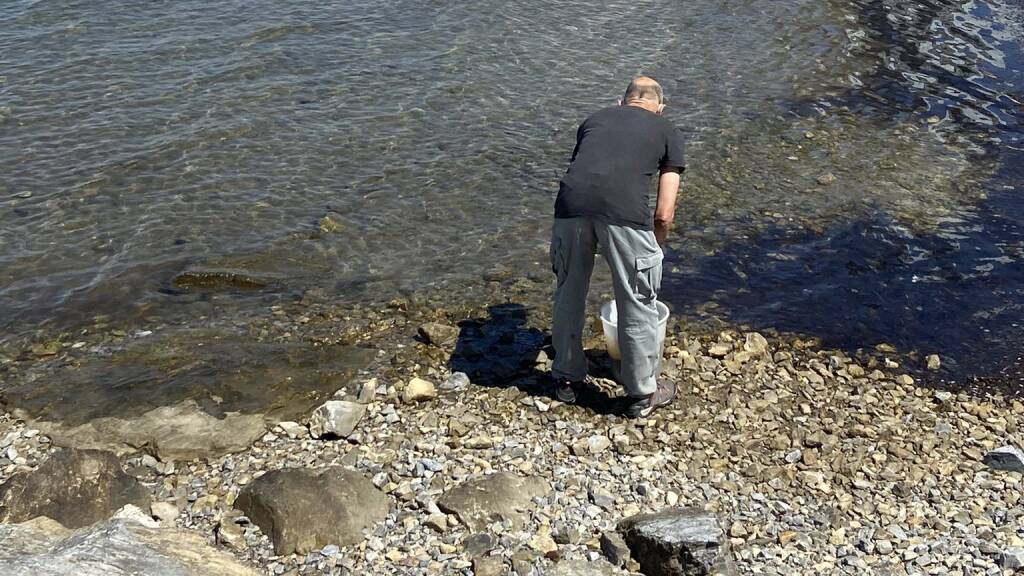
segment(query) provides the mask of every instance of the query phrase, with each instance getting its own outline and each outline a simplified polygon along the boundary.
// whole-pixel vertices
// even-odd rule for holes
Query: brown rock
[[[150,495],[148,490],[123,471],[114,453],[96,450],[66,449],[53,455],[35,470],[15,475],[0,487],[0,522],[17,523],[41,516],[50,518],[69,528],[83,527],[108,518],[119,509],[130,503],[145,510],[149,507]]]
[[[356,471],[335,466],[319,470],[291,468],[271,471],[244,487],[233,505],[243,512],[273,540],[276,554],[308,553],[329,544],[344,546],[357,544],[365,538],[363,532],[385,518],[390,504],[387,496],[375,488],[371,481]]]

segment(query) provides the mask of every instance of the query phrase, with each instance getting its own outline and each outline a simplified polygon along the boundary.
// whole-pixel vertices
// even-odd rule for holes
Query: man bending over
[[[662,87],[650,77],[637,77],[630,83],[620,104],[597,111],[580,125],[572,158],[557,195],[550,253],[557,284],[554,297],[553,340],[555,355],[552,371],[557,399],[572,403],[588,371],[582,343],[586,300],[596,252],[600,251],[610,266],[618,317],[618,338],[621,355],[620,381],[629,397],[626,416],[646,417],[658,408],[670,404],[676,395],[674,383],[659,379],[660,361],[657,298],[662,276],[663,247],[674,217],[676,198],[684,165],[682,141],[675,128],[661,114],[665,106]],[[652,218],[650,203],[653,174],[659,174],[656,207]]]

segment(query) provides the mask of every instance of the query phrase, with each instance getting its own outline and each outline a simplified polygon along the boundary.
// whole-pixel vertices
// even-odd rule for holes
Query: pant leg
[[[584,353],[582,335],[585,322],[586,300],[594,264],[597,241],[592,220],[588,218],[556,219],[554,221],[550,253],[553,270],[558,278],[554,298],[552,341],[555,352],[552,368],[553,377],[576,381],[583,381],[587,374],[587,360]]]
[[[596,223],[595,228],[604,255],[611,269],[618,319],[618,337],[621,356],[620,380],[628,395],[632,397],[646,396],[656,391],[656,378],[660,368],[661,355],[658,325],[657,296],[661,284],[663,254],[652,231],[639,230],[627,227]]]

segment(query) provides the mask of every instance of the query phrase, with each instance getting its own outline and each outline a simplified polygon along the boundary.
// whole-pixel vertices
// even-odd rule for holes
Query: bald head
[[[641,101],[659,105],[663,103],[664,97],[662,87],[652,78],[644,76],[638,76],[632,80],[627,88],[623,99],[624,103],[629,104]]]

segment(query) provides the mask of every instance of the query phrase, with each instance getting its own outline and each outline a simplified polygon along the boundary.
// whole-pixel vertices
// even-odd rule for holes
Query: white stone
[[[178,508],[173,502],[156,502],[151,505],[151,512],[153,517],[154,517],[164,524],[173,523],[180,513]]]
[[[346,438],[351,435],[366,411],[366,405],[342,400],[331,400],[319,407],[310,417],[309,432],[313,438],[325,438],[329,437]]]

